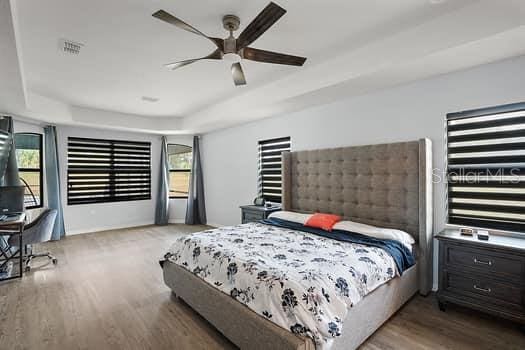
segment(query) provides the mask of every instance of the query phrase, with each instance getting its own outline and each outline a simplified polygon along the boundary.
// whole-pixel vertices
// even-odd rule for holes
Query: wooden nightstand
[[[282,210],[279,207],[267,208],[263,206],[246,205],[244,206],[240,206],[241,210],[241,219],[242,223],[256,222],[260,220],[266,219],[271,213]]]
[[[465,306],[525,324],[525,239],[501,236],[491,235],[488,241],[478,240],[476,236],[461,236],[458,230],[446,230],[435,236],[439,241],[439,290],[437,294],[440,309],[444,311],[448,302]]]

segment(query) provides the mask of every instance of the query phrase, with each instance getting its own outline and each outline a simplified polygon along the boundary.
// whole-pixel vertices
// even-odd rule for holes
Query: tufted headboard
[[[432,278],[432,203],[431,166],[431,143],[427,138],[419,141],[292,152],[283,153],[282,179],[283,183],[283,209],[298,212],[319,212],[337,214],[348,220],[384,227],[399,229],[410,233],[419,244],[418,257],[418,266],[420,277],[420,293],[426,294],[431,290]]]

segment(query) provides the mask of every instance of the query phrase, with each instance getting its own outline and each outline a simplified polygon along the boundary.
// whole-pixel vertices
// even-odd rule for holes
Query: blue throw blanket
[[[415,264],[415,259],[413,255],[407,247],[401,243],[395,240],[383,239],[379,239],[353,232],[338,230],[333,230],[329,232],[321,229],[305,226],[299,223],[289,221],[276,218],[269,218],[261,221],[264,224],[288,229],[311,233],[320,236],[340,241],[359,244],[381,248],[387,252],[394,259],[400,276],[406,270]]]

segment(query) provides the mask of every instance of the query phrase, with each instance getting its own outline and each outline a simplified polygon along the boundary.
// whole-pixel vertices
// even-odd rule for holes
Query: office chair
[[[31,262],[34,258],[41,257],[47,257],[52,260],[52,261],[55,266],[59,261],[49,252],[34,254],[31,246],[30,254],[27,254],[28,249],[27,248],[33,244],[45,242],[51,240],[52,232],[57,214],[57,210],[53,209],[46,209],[33,221],[25,226],[22,237],[23,241],[25,254],[24,258],[25,262],[25,270],[30,272],[31,266]],[[19,240],[18,235],[14,235],[9,238],[8,244],[11,246],[17,246]]]

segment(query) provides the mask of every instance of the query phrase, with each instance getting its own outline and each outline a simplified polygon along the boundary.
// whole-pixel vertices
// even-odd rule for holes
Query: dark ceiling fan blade
[[[231,68],[232,72],[233,79],[236,86],[245,85],[246,85],[246,81],[245,76],[240,63],[234,63]]]
[[[296,56],[285,54],[268,51],[247,47],[241,50],[241,56],[245,59],[259,62],[263,62],[267,63],[288,65],[299,66],[303,65],[307,59],[303,57]]]
[[[174,70],[182,67],[196,62],[202,60],[207,59],[211,59],[218,60],[222,59],[222,52],[218,49],[215,51],[207,56],[199,58],[186,60],[172,63],[164,65],[169,69]]]
[[[272,2],[270,2],[259,14],[243,31],[239,36],[237,40],[237,48],[240,49],[248,46],[256,40],[285,14],[286,10],[282,8],[278,5]]]
[[[181,29],[195,34],[206,38],[212,41],[219,49],[223,50],[224,45],[223,43],[223,39],[209,37],[195,28],[183,21],[163,10],[160,10],[152,14],[152,16],[163,21],[176,26]]]
[[[192,59],[181,61],[165,64],[165,67],[171,70],[174,70],[201,60],[201,58],[197,58],[199,59]]]

